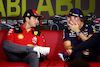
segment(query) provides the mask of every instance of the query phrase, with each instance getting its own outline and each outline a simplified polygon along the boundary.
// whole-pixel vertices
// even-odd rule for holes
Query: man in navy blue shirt
[[[66,51],[62,53],[60,53],[58,54],[60,58],[64,61],[68,58],[65,57],[70,54],[70,49],[75,46],[81,43],[82,42],[86,41],[88,39],[93,35],[93,31],[92,27],[86,24],[85,23],[83,19],[84,16],[81,10],[76,8],[74,8],[70,10],[69,15],[68,22],[69,20],[68,26],[69,26],[65,31],[65,35],[64,42],[63,43]],[[82,51],[78,52],[75,53],[71,55],[71,59],[76,59],[83,58],[83,53],[84,54],[87,55],[88,55],[89,51],[88,53],[89,49],[88,50],[87,48],[85,52],[84,50],[82,55]],[[75,24],[74,26],[72,25]]]

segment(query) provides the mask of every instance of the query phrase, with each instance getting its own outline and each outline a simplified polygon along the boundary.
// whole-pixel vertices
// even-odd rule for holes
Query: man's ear
[[[77,21],[80,21],[80,19],[81,18],[77,17]]]
[[[26,19],[24,20],[29,21],[29,18],[27,17],[24,18]]]

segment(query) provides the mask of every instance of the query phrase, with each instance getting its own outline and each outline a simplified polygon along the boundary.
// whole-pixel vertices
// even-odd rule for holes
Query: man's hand
[[[86,51],[82,51],[83,54],[85,55],[89,55],[90,51],[89,53],[89,49],[86,49]]]
[[[36,47],[38,45],[28,44],[27,45],[27,46],[34,47]]]
[[[72,17],[67,20],[69,21],[68,25],[70,29],[77,33],[80,31],[78,23],[78,18],[77,17],[75,18],[76,17]]]

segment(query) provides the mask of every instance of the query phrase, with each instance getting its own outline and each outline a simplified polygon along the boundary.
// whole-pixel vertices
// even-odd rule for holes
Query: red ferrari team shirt
[[[13,28],[8,31],[7,40],[12,42],[16,44],[23,45],[31,44],[35,45],[42,46],[44,47],[45,45],[45,41],[44,37],[42,33],[38,31],[35,31],[34,28],[30,29],[32,30],[27,33],[26,29],[23,27],[23,23],[20,28],[18,28],[17,33],[14,28],[13,30]]]

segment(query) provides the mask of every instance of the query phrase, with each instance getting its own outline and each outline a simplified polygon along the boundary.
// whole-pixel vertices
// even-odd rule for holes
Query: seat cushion
[[[100,62],[88,62],[88,63],[90,66],[91,67],[100,67]]]
[[[50,65],[49,63],[48,67],[64,67],[65,66],[65,62],[61,60],[51,60]]]
[[[26,63],[22,62],[10,62],[5,59],[0,58],[0,67],[9,67],[7,66],[12,67],[27,67],[30,66]],[[39,62],[40,67],[47,67],[50,62],[50,60],[46,59],[48,60],[44,60],[44,62]]]
[[[8,63],[7,59],[0,58],[0,64]]]
[[[50,60],[46,59],[48,60],[46,60],[43,62],[41,62],[39,63],[40,67],[47,67],[50,62]]]
[[[0,64],[0,67],[29,67],[29,65],[28,64],[23,62],[24,63],[20,62],[10,62],[8,63],[4,64],[6,63],[2,64]]]

